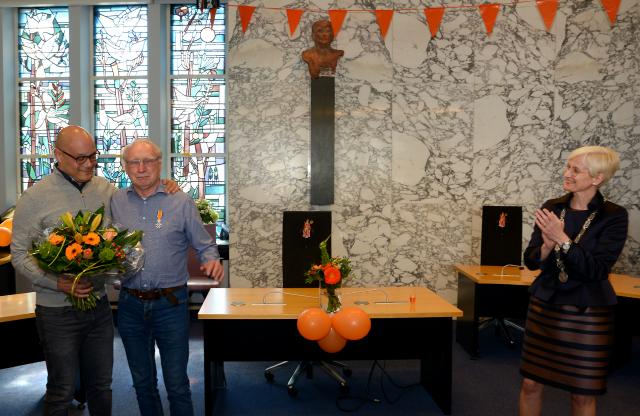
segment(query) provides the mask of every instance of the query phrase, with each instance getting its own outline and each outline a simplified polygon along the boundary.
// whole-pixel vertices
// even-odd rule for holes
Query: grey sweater
[[[108,224],[110,220],[110,198],[116,189],[105,179],[98,177],[93,177],[80,191],[66,179],[62,175],[58,170],[54,169],[53,173],[34,185],[23,193],[16,206],[13,223],[13,234],[11,246],[12,263],[17,273],[30,279],[36,292],[36,303],[43,306],[56,307],[71,306],[65,299],[66,294],[57,290],[57,275],[45,272],[40,268],[35,260],[28,252],[33,247],[33,242],[43,238],[43,230],[61,224],[60,217],[64,212],[71,212],[74,216],[80,210],[96,211],[101,205],[105,205],[105,219],[103,224]],[[99,297],[104,295],[104,284],[103,279],[91,279],[96,293]]]

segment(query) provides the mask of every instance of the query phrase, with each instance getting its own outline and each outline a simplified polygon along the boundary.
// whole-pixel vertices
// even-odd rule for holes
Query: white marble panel
[[[452,266],[456,264],[467,264],[471,262],[471,215],[468,204],[411,202],[402,201],[394,205],[394,217],[392,223],[392,236],[389,249],[392,283],[402,285],[416,285],[430,288],[451,302],[456,303],[457,284],[456,275]]]
[[[475,66],[476,52],[473,47],[485,36],[481,20],[476,10],[468,8],[450,9],[445,12],[441,24],[439,33],[432,39],[423,11],[428,6],[420,2],[412,2],[417,11],[400,11],[396,13],[394,18],[398,26],[393,33],[393,55],[395,78],[409,83],[420,82],[426,83],[437,82],[461,83],[472,84],[476,83]]]
[[[479,88],[474,103],[473,143],[474,153],[472,180],[471,186],[467,190],[467,198],[480,205],[537,203],[551,196],[548,184],[556,181],[560,176],[561,168],[564,163],[560,157],[562,150],[574,148],[574,144],[557,140],[558,133],[553,125],[553,87],[549,85],[528,84],[523,86],[501,85],[486,86]]]
[[[615,26],[611,27],[608,18],[599,1],[587,2],[560,2],[559,13],[566,14],[566,31],[564,39],[559,39],[561,42],[555,76],[557,81],[572,83],[587,81],[601,82],[604,86],[623,84],[629,82],[630,77],[637,77],[638,54],[637,49],[628,45],[637,45],[640,34],[640,29],[637,23],[640,16],[640,1],[636,0],[622,1]]]
[[[352,279],[348,282],[348,286],[362,286],[391,285],[395,283],[391,273],[391,267],[389,253],[389,244],[392,234],[391,226],[393,215],[392,205],[382,204],[363,204],[356,205],[334,205],[332,210],[333,214],[332,241],[332,255],[345,256],[350,258],[352,265]]]
[[[478,37],[473,45],[476,80],[481,85],[509,85],[517,89],[522,89],[537,84],[550,85],[553,79],[553,65],[557,57],[556,47],[554,36],[545,30],[534,2],[530,2],[516,7],[503,7],[494,27],[493,33],[489,36]],[[533,10],[538,16],[531,16]],[[562,25],[558,20],[557,25]]]
[[[471,182],[472,154],[472,115],[469,97],[473,94],[468,85],[446,82],[431,82],[427,86],[423,83],[404,82],[398,81],[394,89],[393,122],[393,168],[391,175],[393,190],[397,200],[459,201],[465,198],[465,192]]]
[[[389,203],[392,194],[388,184],[391,167],[391,100],[392,94],[390,84],[371,84],[367,82],[355,82],[347,83],[340,79],[336,84],[335,164],[335,204],[352,205],[360,203],[373,204]]]

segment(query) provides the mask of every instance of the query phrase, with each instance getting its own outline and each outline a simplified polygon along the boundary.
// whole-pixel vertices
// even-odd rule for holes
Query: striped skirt
[[[586,395],[600,395],[606,393],[606,381],[610,355],[613,343],[613,306],[604,306],[581,308],[569,305],[553,305],[532,296],[527,316],[520,372],[524,377],[577,394]]]

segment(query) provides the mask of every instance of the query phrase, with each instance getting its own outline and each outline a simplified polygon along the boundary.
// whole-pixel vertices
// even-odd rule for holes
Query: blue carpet
[[[228,387],[219,394],[216,415],[331,415],[344,413],[343,408],[359,415],[438,415],[442,414],[426,392],[419,385],[418,361],[388,361],[374,367],[371,361],[348,362],[354,374],[349,378],[350,398],[338,400],[340,394],[337,384],[319,369],[314,370],[314,379],[301,378],[298,383],[298,398],[288,397],[286,384],[294,366],[278,370],[272,383],[267,382],[263,375],[264,368],[274,363],[227,363],[225,367]],[[510,350],[490,329],[481,334],[481,358],[473,361],[455,342],[453,350],[453,416],[516,415],[520,380],[518,369],[520,348]],[[0,370],[0,416],[40,415],[42,409],[41,402],[46,382],[46,369],[43,362]],[[630,416],[639,414],[634,404],[640,389],[640,340],[635,337],[632,361],[610,375],[608,394],[598,400],[598,415]],[[113,392],[115,416],[138,416],[137,403],[121,341],[116,337]],[[192,325],[191,350],[189,369],[196,415],[204,414],[201,326],[197,322]],[[569,394],[555,389],[546,388],[543,415],[569,415]],[[168,406],[160,372],[159,382],[167,416]],[[72,415],[89,415],[87,410],[79,411],[72,408]]]

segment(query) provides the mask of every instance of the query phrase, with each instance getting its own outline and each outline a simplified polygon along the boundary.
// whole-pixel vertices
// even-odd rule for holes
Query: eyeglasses
[[[71,158],[78,164],[82,164],[86,162],[87,161],[95,162],[100,153],[101,152],[97,151],[93,153],[88,155],[74,156],[65,151],[60,148],[56,148],[63,153],[67,156]]]
[[[146,159],[138,160],[139,159],[133,160],[124,160],[124,161],[126,165],[130,165],[133,167],[138,167],[140,166],[147,167],[159,161],[161,157],[157,157],[157,158],[150,159]]]

